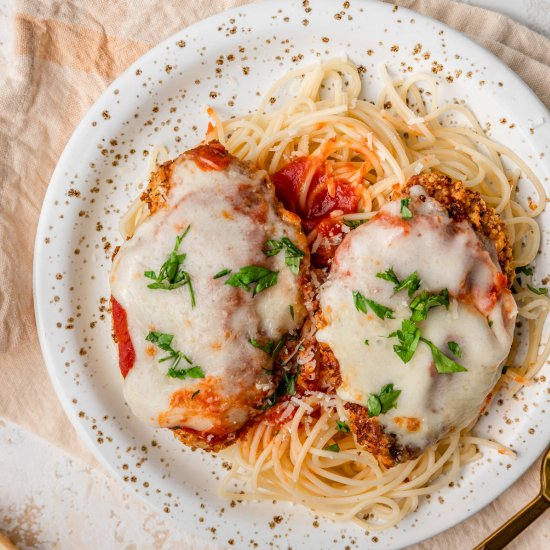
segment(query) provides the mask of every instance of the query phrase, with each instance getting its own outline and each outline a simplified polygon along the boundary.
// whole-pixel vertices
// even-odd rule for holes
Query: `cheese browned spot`
[[[285,334],[300,327],[305,315],[302,290],[309,263],[307,244],[297,217],[284,209],[275,197],[273,188],[263,173],[229,155],[219,143],[213,143],[185,153],[158,169],[141,199],[149,204],[150,216],[138,226],[132,238],[124,242],[114,260],[111,276],[112,302],[118,304],[118,340],[131,343],[134,353],[133,364],[120,363],[124,374],[124,396],[135,415],[153,426],[172,428],[183,442],[209,449],[218,449],[234,441],[261,411],[264,400],[275,388],[277,380],[272,374],[273,358],[248,342],[253,338],[260,342],[277,341]],[[178,253],[186,255],[182,265],[191,277],[196,303],[193,309],[187,285],[171,290],[147,288],[152,280],[143,276],[146,271],[158,272],[173,250],[176,239],[189,226],[189,231],[181,242]],[[168,353],[145,339],[150,331],[173,335],[171,347],[181,352],[202,369],[205,377],[181,379],[167,376],[172,360],[160,362]],[[225,284],[229,277],[244,266],[262,266],[277,273],[277,284],[256,294]],[[287,237],[305,253],[296,276],[285,263],[285,252],[267,258],[263,251],[266,240]],[[214,279],[215,274],[228,269],[231,274]],[[177,368],[186,368],[190,365],[183,358]],[[289,313],[289,305],[293,306],[294,320]],[[127,327],[120,327],[123,316]]]
[[[350,232],[337,250],[328,279],[321,288],[319,298],[322,315],[317,336],[328,366],[337,361],[340,377],[337,393],[346,403],[351,428],[360,444],[379,456],[387,466],[418,456],[421,451],[453,430],[462,428],[478,416],[500,373],[500,368],[510,349],[517,309],[490,242],[479,237],[467,218],[456,222],[443,206],[419,186],[407,187],[410,197],[411,219],[402,218],[400,200],[390,202],[369,222]],[[390,335],[401,328],[402,321],[411,317],[411,300],[406,290],[395,293],[393,283],[376,276],[391,267],[400,281],[417,272],[421,284],[415,295],[425,292],[435,295],[446,289],[450,297],[449,308],[435,307],[417,325],[422,335],[448,357],[465,367],[468,371],[444,374],[438,373],[430,347],[421,341],[411,360],[405,364],[393,349],[399,339]],[[396,408],[370,418],[367,403],[370,395],[376,395],[388,384],[401,391]],[[392,310],[393,318],[380,319],[369,305],[366,314],[355,308],[353,291]],[[453,356],[448,346],[449,341],[459,343],[461,358]]]

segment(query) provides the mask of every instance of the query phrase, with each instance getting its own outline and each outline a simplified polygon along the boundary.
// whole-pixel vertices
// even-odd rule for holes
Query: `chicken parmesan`
[[[124,395],[129,406],[138,417],[153,426],[171,428],[183,442],[208,449],[218,449],[232,442],[264,408],[265,401],[275,390],[278,380],[278,369],[273,363],[283,337],[300,326],[305,316],[302,289],[308,268],[307,244],[296,216],[285,210],[275,197],[273,188],[264,173],[234,158],[217,142],[200,146],[159,167],[141,199],[147,208],[147,215],[116,254],[111,274],[112,310],[115,339],[118,343],[120,368],[124,381]]]
[[[495,242],[475,232],[466,214],[458,206],[469,207],[463,203],[464,187],[456,181],[454,208],[446,208],[417,183],[426,183],[434,195],[437,188],[454,189],[451,180],[436,173],[412,180],[405,188],[402,197],[385,205],[371,221],[356,228],[346,236],[336,252],[330,273],[319,294],[321,320],[316,339],[333,353],[338,365],[340,381],[336,394],[345,402],[351,429],[359,442],[389,466],[413,458],[451,431],[463,428],[479,416],[501,372],[501,366],[512,344],[517,308],[498,260]],[[507,258],[508,243],[497,240],[503,261]],[[495,234],[503,234],[501,225],[497,225]]]

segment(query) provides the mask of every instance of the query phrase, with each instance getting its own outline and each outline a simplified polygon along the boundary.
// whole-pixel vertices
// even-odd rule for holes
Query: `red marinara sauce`
[[[344,213],[352,213],[357,211],[359,196],[354,186],[348,182],[334,177],[328,173],[326,165],[311,157],[299,157],[282,168],[271,176],[278,197],[283,203],[287,209],[299,215],[306,231],[310,231],[321,222],[329,217],[332,211],[340,210]],[[306,207],[302,209],[299,203],[299,198],[309,172],[317,165],[310,184],[306,200]],[[329,182],[332,178],[333,196],[329,192]]]
[[[315,251],[312,255],[312,262],[315,267],[328,267],[338,245],[332,244],[330,239],[341,233],[341,221],[330,217],[330,213],[336,210],[340,210],[344,213],[356,213],[360,196],[355,186],[344,180],[333,177],[325,163],[313,157],[304,156],[292,161],[271,176],[278,197],[287,209],[299,215],[306,233],[314,229],[325,238],[316,246]],[[300,194],[306,183],[306,178],[313,168],[315,170],[307,193],[305,209],[300,206]],[[333,190],[333,194],[329,193],[329,188]]]
[[[226,168],[231,161],[231,156],[222,144],[215,140],[206,144],[200,145],[186,153],[185,156],[195,161],[196,165],[203,171],[222,170]]]
[[[125,378],[135,363],[135,351],[130,337],[125,309],[117,302],[115,298],[111,296],[111,301],[114,336],[118,346],[119,358],[119,366],[122,376]]]

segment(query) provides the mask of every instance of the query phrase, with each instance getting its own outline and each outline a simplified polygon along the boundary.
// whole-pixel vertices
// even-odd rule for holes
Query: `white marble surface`
[[[179,530],[177,525],[151,509],[123,486],[113,482],[101,468],[93,469],[18,427],[0,420],[0,531],[6,532],[21,549],[61,549],[84,548],[107,549],[213,549],[218,547]],[[545,35],[550,37],[550,0],[466,0],[467,3],[501,12]],[[10,46],[10,0],[0,0],[0,59]],[[549,531],[547,518],[541,518],[533,528]],[[514,548],[525,548],[523,535],[513,544]],[[550,532],[542,537],[550,548]],[[526,501],[534,495],[526,495]]]

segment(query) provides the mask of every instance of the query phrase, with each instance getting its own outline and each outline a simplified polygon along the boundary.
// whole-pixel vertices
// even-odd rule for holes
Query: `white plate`
[[[384,61],[395,75],[400,70],[428,71],[437,66],[444,99],[464,98],[483,124],[491,123],[491,134],[517,151],[547,182],[550,133],[547,111],[520,79],[492,55],[458,33],[437,22],[410,11],[374,2],[342,2],[314,1],[310,9],[300,1],[274,1],[242,7],[200,22],[163,42],[139,60],[107,89],[78,127],[67,146],[54,173],[43,206],[36,241],[34,273],[35,304],[40,341],[52,381],[71,420],[101,461],[154,506],[172,515],[183,528],[224,544],[268,546],[321,548],[363,545],[377,536],[377,548],[402,546],[438,534],[485,506],[522,475],[550,441],[550,423],[543,420],[550,398],[542,382],[525,389],[517,399],[494,404],[476,430],[518,450],[516,461],[486,449],[482,460],[465,468],[455,486],[422,503],[418,511],[387,532],[366,534],[354,525],[325,520],[295,504],[230,504],[216,496],[220,478],[225,474],[220,459],[202,452],[192,452],[177,442],[168,431],[154,431],[137,421],[124,403],[108,312],[110,256],[119,242],[118,219],[138,192],[136,183],[146,176],[148,160],[142,153],[160,143],[168,147],[171,157],[202,140],[207,123],[206,106],[211,105],[224,117],[252,110],[271,83],[289,69],[325,57],[346,55],[365,68],[364,95],[374,99],[378,90],[377,65]],[[544,251],[537,261],[537,274],[548,274],[549,213],[544,218]],[[273,523],[273,516],[281,516],[283,521]]]

